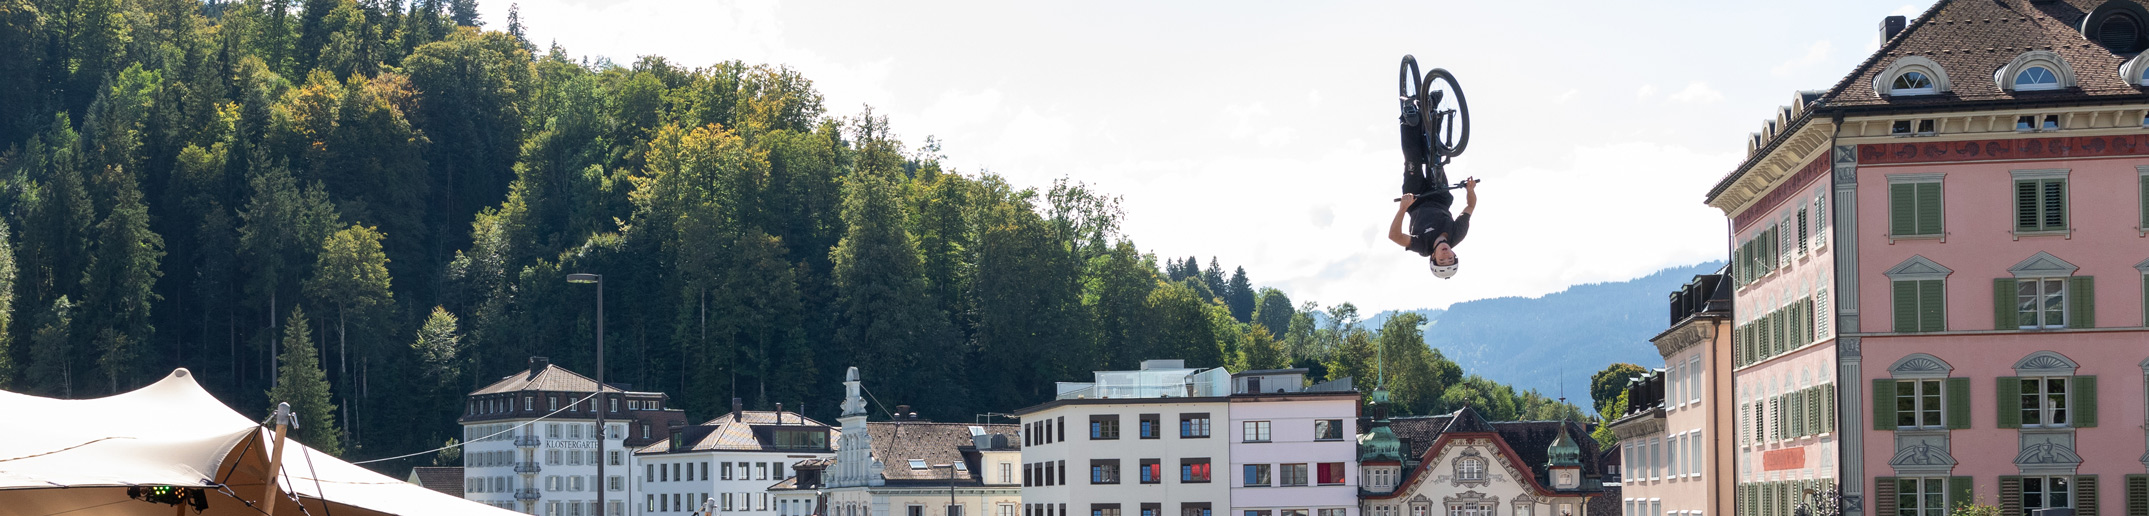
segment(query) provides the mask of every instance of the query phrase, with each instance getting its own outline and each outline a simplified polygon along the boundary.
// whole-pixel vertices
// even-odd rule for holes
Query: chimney
[[[734,421],[743,422],[743,403],[741,398],[731,398],[732,414]]]
[[[1897,15],[1885,17],[1880,26],[1880,41],[1883,45],[1888,41],[1892,39],[1903,31],[1907,23],[1907,18],[1904,16]]]
[[[910,405],[898,405],[891,417],[896,420],[903,420],[910,417]]]
[[[549,358],[541,356],[532,356],[528,358],[528,372],[533,375],[545,369],[549,364]]]
[[[776,424],[779,426],[783,424],[783,403],[775,403]]]

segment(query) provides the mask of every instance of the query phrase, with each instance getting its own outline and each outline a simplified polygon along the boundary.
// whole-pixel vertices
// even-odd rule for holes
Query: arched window
[[[1474,458],[1465,458],[1457,461],[1456,466],[1456,473],[1458,480],[1469,481],[1484,481],[1486,466],[1483,460]]]
[[[1874,77],[1872,85],[1876,93],[1885,96],[1903,96],[1941,94],[1951,91],[1948,75],[1938,62],[1924,56],[1906,56],[1896,60]]]
[[[2031,66],[2016,74],[2015,89],[2019,91],[2044,90],[2059,89],[2059,81],[2055,74],[2048,68],[2041,66]]]
[[[2019,55],[1994,72],[1994,80],[2002,89],[2012,92],[2066,89],[2076,86],[2075,72],[2067,61],[2057,53],[2046,50],[2033,50]]]
[[[1889,90],[1892,95],[1906,95],[1929,94],[1934,92],[1933,81],[1923,73],[1915,71],[1909,71],[1896,76]]]

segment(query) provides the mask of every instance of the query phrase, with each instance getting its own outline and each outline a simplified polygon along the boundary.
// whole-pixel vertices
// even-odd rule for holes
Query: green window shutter
[[[2138,228],[2149,229],[2149,174],[2145,174],[2138,177],[2140,195],[2141,220]]]
[[[1896,477],[1875,477],[1875,486],[1873,499],[1876,516],[1896,516],[1898,507]]]
[[[2096,516],[2100,510],[2099,497],[2099,484],[2097,475],[2076,475],[2075,480],[2076,495],[2075,504],[2075,516]]]
[[[2021,427],[2020,386],[2020,377],[2015,377],[1997,377],[1996,404],[1998,408],[1997,419],[1997,426],[2002,429],[2011,429]]]
[[[2137,474],[2132,474],[2124,476],[2125,486],[2125,516],[2149,516],[2149,475]]]
[[[1945,387],[1945,417],[1946,427],[1950,429],[1966,429],[1971,428],[1971,421],[1970,382],[1968,378],[1948,378],[1944,381]]]
[[[1920,235],[1942,235],[1942,200],[1941,183],[1935,182],[1926,183],[1917,183],[1915,191],[1916,197],[1916,233]]]
[[[2069,278],[2067,282],[2067,290],[2069,314],[2067,324],[2068,328],[2092,328],[2096,327],[2095,318],[2095,292],[2093,276],[2075,276]]]
[[[1918,280],[1919,330],[1928,332],[1945,331],[1944,285],[1942,280]]]
[[[1797,250],[1800,255],[1806,254],[1809,250],[1809,241],[1810,243],[1808,213],[1807,208],[1802,206],[1797,212],[1796,218],[1798,243]]]
[[[2042,192],[2041,207],[2043,230],[2062,230],[2067,228],[2066,215],[2066,181],[2062,179],[2049,179],[2040,181]]]
[[[2001,516],[2024,516],[2021,497],[2021,476],[2001,476],[1999,484]]]
[[[1894,305],[1894,332],[1917,332],[1918,313],[1917,308],[1917,298],[1918,290],[1916,281],[1906,280],[1892,281],[1892,293]]]
[[[1897,416],[1894,395],[1896,387],[1894,379],[1873,379],[1871,385],[1874,430],[1895,430],[1897,426]],[[1884,512],[1878,514],[1889,514]]]
[[[2039,229],[2039,203],[2037,182],[2032,180],[2016,181],[2016,231],[2034,231]]]
[[[1954,476],[1948,478],[1948,486],[1949,498],[1946,503],[1950,514],[1954,513],[1954,508],[1975,503],[1973,488],[1973,478],[1968,476]]]
[[[2087,428],[2096,427],[2098,423],[2096,375],[2080,375],[2072,378],[2070,387],[2073,391],[2073,405],[2071,426],[2078,428]]]
[[[1786,396],[1786,411],[1790,416],[1786,435],[1793,438],[1804,436],[1805,423],[1804,398],[1806,393],[1802,391],[1794,391]]]
[[[1824,417],[1824,430],[1836,434],[1837,432],[1837,415],[1838,405],[1836,387],[1834,383],[1824,384],[1824,397],[1825,407],[1823,411]]]
[[[1902,236],[1915,234],[1916,229],[1916,208],[1915,204],[1916,194],[1915,184],[1907,183],[1890,184],[1890,234],[1894,236]]]
[[[1994,304],[1995,330],[2015,330],[2020,328],[2020,324],[2016,305],[2016,281],[2012,278],[1995,278],[1994,283]]]

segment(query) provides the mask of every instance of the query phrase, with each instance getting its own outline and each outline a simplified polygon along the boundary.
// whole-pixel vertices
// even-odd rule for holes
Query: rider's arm
[[[1415,201],[1415,195],[1405,193],[1399,201],[1398,206],[1388,230],[1388,239],[1398,245],[1408,248],[1410,244],[1410,236],[1404,233],[1402,229],[1403,220],[1409,207]]]
[[[1479,180],[1473,178],[1465,179],[1464,186],[1466,193],[1466,207],[1462,210],[1462,214],[1472,214],[1477,203],[1477,197],[1474,189]]]

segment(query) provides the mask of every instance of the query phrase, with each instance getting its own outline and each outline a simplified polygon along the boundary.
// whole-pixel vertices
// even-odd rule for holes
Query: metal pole
[[[605,414],[609,407],[609,397],[604,395],[605,383],[604,337],[605,331],[604,306],[603,296],[604,292],[603,275],[597,275],[597,326],[596,330],[597,356],[596,378],[598,395],[598,404],[595,421],[598,433],[596,446],[599,460],[597,467],[598,478],[597,503],[599,514],[612,516],[605,502],[605,494],[609,487],[608,477],[605,476],[605,465],[610,461],[605,451],[605,443],[609,436],[609,432],[605,422]]]

